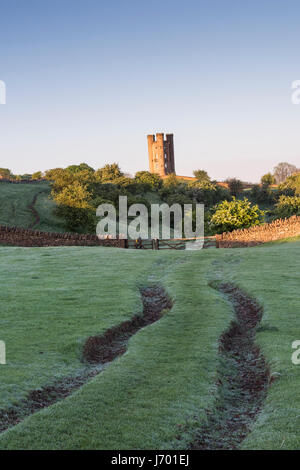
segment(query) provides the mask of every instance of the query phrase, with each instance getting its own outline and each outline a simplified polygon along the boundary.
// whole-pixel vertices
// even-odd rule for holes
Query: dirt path
[[[222,334],[219,344],[220,361],[218,371],[217,391],[214,409],[207,410],[207,422],[201,426],[191,447],[193,449],[236,449],[249,433],[252,425],[262,407],[268,388],[270,375],[268,366],[258,347],[254,344],[256,328],[262,317],[262,308],[251,298],[235,286],[228,283],[217,283],[210,285],[226,296],[233,305],[236,316],[236,320],[232,322],[228,330]]]
[[[40,217],[36,209],[35,208],[35,204],[39,195],[43,193],[45,191],[39,191],[39,192],[35,194],[31,204],[28,205],[28,209],[30,210],[34,217],[34,221],[28,226],[28,229],[33,229],[40,221]]]
[[[68,377],[64,377],[52,385],[46,386],[29,392],[27,398],[23,400],[14,406],[0,412],[0,433],[17,424],[23,420],[28,416],[65,398],[103,370],[103,365],[112,361],[126,351],[129,339],[140,329],[157,321],[161,318],[163,311],[171,309],[172,303],[169,297],[161,286],[142,288],[141,293],[143,304],[143,311],[142,315],[134,315],[132,319],[124,322],[106,331],[103,335],[93,336],[87,339],[83,351],[83,358],[86,363],[91,364],[87,368],[85,372],[79,375]]]

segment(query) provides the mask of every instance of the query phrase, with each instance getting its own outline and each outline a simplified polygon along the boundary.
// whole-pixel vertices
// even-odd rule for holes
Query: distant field
[[[28,228],[34,223],[34,229],[46,231],[59,232],[64,232],[63,221],[53,214],[53,210],[55,206],[54,202],[49,198],[50,192],[50,185],[46,182],[32,184],[20,184],[0,183],[0,225],[15,226]],[[32,203],[36,195],[36,201],[34,206],[40,217],[40,221],[35,224],[35,216],[29,207]]]
[[[269,390],[267,400],[250,434],[241,446],[248,449],[299,449],[300,381],[300,367],[291,364],[292,342],[299,338],[300,323],[299,275],[300,241],[245,249],[207,250],[196,252],[149,252],[100,248],[45,248],[37,249],[1,248],[1,339],[7,342],[8,364],[1,367],[2,380],[0,408],[4,408],[23,397],[28,390],[50,383],[54,379],[82,369],[81,350],[86,336],[101,332],[142,309],[138,286],[160,282],[175,300],[172,310],[156,323],[141,330],[130,341],[128,351],[110,365],[99,375],[68,398],[27,418],[21,423],[0,436],[0,448],[33,449],[108,449],[183,448],[190,443],[196,429],[205,419],[205,409],[214,407],[216,371],[218,366],[218,339],[233,318],[232,307],[224,297],[208,285],[209,281],[224,280],[235,283],[259,300],[265,311],[257,332],[257,339],[276,379]]]

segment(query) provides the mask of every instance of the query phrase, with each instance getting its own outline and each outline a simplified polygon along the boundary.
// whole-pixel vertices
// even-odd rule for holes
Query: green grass
[[[264,248],[263,258],[259,249],[241,255],[241,261],[231,276],[236,282],[259,300],[264,305],[264,314],[262,322],[262,327],[257,334],[257,342],[260,346],[271,367],[271,373],[277,378],[270,388],[264,408],[253,428],[252,432],[242,445],[242,449],[299,449],[300,439],[300,367],[293,364],[291,360],[293,350],[291,346],[293,341],[300,339],[300,302],[299,293],[300,277],[299,272],[300,250],[300,242],[280,244]]]
[[[196,423],[205,420],[205,409],[214,403],[218,339],[232,318],[232,308],[222,295],[208,286],[208,281],[226,279],[235,283],[258,299],[266,311],[256,337],[270,365],[272,373],[280,374],[270,389],[266,403],[243,447],[249,449],[294,449],[299,447],[300,385],[300,367],[291,364],[292,342],[300,338],[299,263],[300,241],[245,249],[208,250],[196,252],[175,251],[151,252],[97,248],[45,248],[37,249],[1,248],[1,339],[6,341],[8,365],[1,367],[1,408],[19,400],[26,392],[67,374],[81,370],[80,353],[85,337],[105,330],[142,309],[137,286],[159,282],[163,284],[174,300],[173,309],[158,322],[139,331],[130,341],[127,352],[110,365],[99,375],[68,398],[27,418],[21,423],[0,436],[0,449],[143,449],[184,448],[192,437]]]
[[[225,303],[213,290],[207,289],[206,280],[210,257],[199,266],[199,258],[184,252],[138,252],[96,248],[44,249],[3,249],[4,266],[15,266],[9,278],[2,272],[6,283],[7,313],[2,317],[6,330],[3,340],[7,342],[8,365],[3,367],[5,396],[2,406],[19,399],[31,388],[51,382],[51,377],[58,377],[81,368],[80,351],[86,337],[104,330],[142,309],[138,285],[161,281],[175,300],[174,308],[158,322],[142,330],[131,339],[127,353],[118,359],[96,378],[67,399],[26,419],[23,423],[1,436],[0,444],[1,448],[157,448],[183,445],[175,439],[184,423],[194,415],[200,416],[212,398],[211,391],[214,381],[219,336],[232,316]],[[13,288],[17,270],[17,285]],[[16,291],[15,302],[11,302]]]
[[[1,309],[1,339],[6,342],[7,352],[7,365],[1,368],[1,400],[0,407],[4,408],[23,398],[30,389],[40,386],[82,368],[81,353],[84,340],[92,334],[103,331],[131,316],[134,311],[140,309],[140,301],[136,288],[137,280],[145,278],[145,271],[151,264],[151,257],[142,264],[132,264],[132,271],[128,270],[130,257],[126,251],[116,253],[109,249],[85,247],[87,248],[38,248],[34,249],[12,248],[0,248],[1,263],[0,268],[1,291],[0,295]],[[116,272],[116,263],[118,259],[118,272]],[[116,262],[111,262],[113,255]]]
[[[49,198],[50,192],[50,187],[48,181],[34,184],[20,184],[0,183],[0,225],[15,226],[25,228],[29,228],[31,224],[35,221],[35,216],[28,207],[32,202],[35,195],[38,195],[35,207],[40,217],[40,222],[34,226],[34,229],[46,231],[60,232],[64,232],[63,224],[63,220],[57,217],[53,213],[56,204]]]
[[[263,247],[275,245],[294,242],[299,242],[300,240],[300,235],[298,236],[281,239],[266,243],[260,246],[262,246]]]

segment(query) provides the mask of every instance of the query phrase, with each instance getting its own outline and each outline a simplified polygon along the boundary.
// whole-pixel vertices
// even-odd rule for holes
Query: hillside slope
[[[54,215],[53,210],[56,204],[49,198],[50,192],[50,184],[45,182],[30,184],[21,184],[0,183],[0,225],[15,226],[25,228],[32,228],[38,230],[56,232],[64,232],[63,221]]]

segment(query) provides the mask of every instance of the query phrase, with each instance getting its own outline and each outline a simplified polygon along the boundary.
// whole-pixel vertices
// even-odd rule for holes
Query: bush
[[[209,181],[199,182],[201,181],[195,181],[188,184],[189,192],[191,198],[194,202],[203,203],[207,207],[211,207],[221,201],[226,199],[230,199],[229,192],[223,188]]]
[[[262,187],[258,185],[254,185],[251,190],[250,193],[250,199],[256,203],[274,204],[276,197],[273,191],[267,186],[263,185]]]
[[[210,177],[209,177],[207,172],[204,170],[195,170],[193,173],[195,177],[197,180],[202,182],[206,181],[210,181]]]
[[[238,200],[234,197],[232,201],[224,201],[217,205],[216,209],[211,219],[211,225],[216,233],[221,233],[235,230],[236,229],[248,228],[255,225],[258,225],[263,222],[264,216],[264,211],[261,211],[257,205],[252,205],[248,199]]]
[[[276,183],[276,179],[270,172],[262,176],[261,181],[262,184],[266,186],[268,186],[272,185]]]
[[[140,171],[135,174],[135,178],[134,179],[137,184],[145,191],[151,190],[156,191],[161,188],[162,184],[162,179],[159,175],[150,173],[151,172],[145,171]]]
[[[230,193],[233,197],[237,197],[239,193],[241,193],[243,189],[243,184],[241,180],[234,178],[230,179],[229,178],[226,182],[228,183]]]
[[[283,183],[279,186],[279,190],[282,194],[289,195],[300,195],[300,173],[297,173],[287,178],[284,183]]]
[[[275,207],[275,214],[276,218],[284,218],[289,217],[293,215],[300,215],[300,196],[287,196],[281,195],[283,196],[280,196],[279,200]]]
[[[120,169],[119,165],[117,163],[113,163],[111,164],[107,164],[103,167],[99,169],[95,172],[95,177],[97,181],[101,182],[112,181],[119,178],[124,175],[123,174],[123,173]]]
[[[32,180],[39,180],[43,178],[42,172],[40,171],[38,171],[32,174]]]

